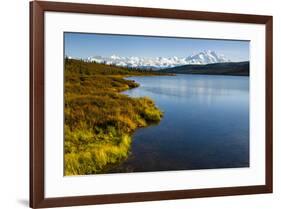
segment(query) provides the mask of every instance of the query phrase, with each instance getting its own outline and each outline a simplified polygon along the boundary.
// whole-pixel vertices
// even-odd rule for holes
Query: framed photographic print
[[[267,16],[131,7],[35,1],[30,3],[30,207],[36,208],[176,199],[249,194],[272,193],[272,16]]]

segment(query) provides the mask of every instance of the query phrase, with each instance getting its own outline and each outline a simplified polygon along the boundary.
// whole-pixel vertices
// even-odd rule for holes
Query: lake
[[[127,91],[123,93],[133,97],[147,96],[154,100],[155,104],[164,112],[164,116],[159,124],[139,129],[134,133],[130,156],[125,161],[118,165],[113,167],[109,172],[136,172],[157,171],[229,168],[249,167],[249,77],[243,76],[190,75],[179,75],[173,76],[149,76],[129,77],[128,79],[135,80],[141,86]]]

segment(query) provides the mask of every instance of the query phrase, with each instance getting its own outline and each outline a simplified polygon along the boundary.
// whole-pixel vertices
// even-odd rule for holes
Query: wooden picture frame
[[[96,5],[88,4],[64,3],[40,1],[30,2],[30,207],[35,208],[40,208],[66,206],[72,206],[96,204],[117,203],[144,201],[166,200],[188,198],[196,198],[217,196],[240,195],[266,193],[272,193],[273,177],[272,173],[273,162],[272,155],[273,148],[272,139],[273,119],[272,96],[273,58],[272,54],[273,42],[272,32],[273,28],[273,20],[272,16],[267,16],[238,14],[175,10],[163,9],[115,6]],[[266,38],[265,54],[266,92],[266,117],[265,126],[266,133],[265,137],[266,141],[265,168],[266,183],[263,185],[197,189],[134,193],[102,195],[46,198],[44,190],[45,186],[44,179],[44,136],[45,132],[44,127],[44,88],[45,90],[44,81],[44,14],[47,11],[73,13],[94,14],[98,14],[118,16],[143,17],[151,17],[171,19],[211,21],[239,23],[265,24]]]

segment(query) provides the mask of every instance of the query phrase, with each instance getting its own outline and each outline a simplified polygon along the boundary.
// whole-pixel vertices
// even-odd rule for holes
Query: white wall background
[[[29,0],[7,0],[1,2],[0,11],[1,18],[0,47],[0,131],[0,163],[1,167],[0,178],[0,208],[10,209],[27,208],[28,203],[29,153],[28,145],[29,141],[29,65]],[[159,208],[164,209],[172,208],[207,209],[236,209],[240,208],[245,209],[275,209],[280,208],[281,202],[281,150],[281,143],[279,139],[281,138],[281,129],[277,127],[281,124],[281,113],[280,109],[281,105],[281,82],[277,82],[281,76],[281,64],[279,60],[281,53],[281,2],[274,0],[203,0],[199,1],[189,0],[133,0],[121,0],[117,1],[111,0],[72,0],[72,2],[136,6],[209,11],[259,14],[274,15],[274,178],[274,194],[254,195],[227,197],[221,197],[167,201],[107,205],[93,206],[85,206],[80,208],[107,209],[115,209],[119,208],[130,209],[155,209]]]

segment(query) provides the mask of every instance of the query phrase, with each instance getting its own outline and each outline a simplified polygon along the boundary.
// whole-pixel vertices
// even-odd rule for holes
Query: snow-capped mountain
[[[153,58],[135,57],[123,57],[115,55],[113,55],[109,57],[105,57],[99,56],[90,57],[86,60],[93,62],[102,63],[113,65],[130,67],[147,68],[155,68],[153,69],[168,68],[182,65],[193,64],[198,64],[198,65],[215,63],[230,62],[230,60],[225,58],[223,55],[220,55],[213,51],[207,50],[209,51],[204,51],[190,56],[184,57],[157,57]]]

